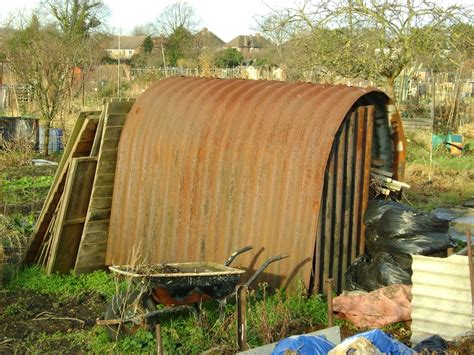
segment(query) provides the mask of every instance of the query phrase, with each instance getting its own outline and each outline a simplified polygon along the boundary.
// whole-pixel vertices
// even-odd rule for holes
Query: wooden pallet
[[[113,189],[119,139],[128,113],[133,105],[134,100],[110,101],[106,106],[103,122],[100,143],[98,150],[98,160],[97,167],[83,232],[79,247],[75,264],[75,271],[78,273],[89,272],[104,267],[112,200]]]

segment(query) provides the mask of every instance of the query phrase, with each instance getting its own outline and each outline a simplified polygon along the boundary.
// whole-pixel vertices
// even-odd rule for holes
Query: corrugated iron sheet
[[[129,260],[131,250],[139,245],[146,262],[223,261],[235,250],[246,245],[254,245],[254,253],[240,256],[236,261],[242,266],[255,270],[267,257],[279,254],[290,254],[289,258],[271,265],[265,278],[274,286],[288,286],[300,277],[309,288],[325,174],[330,153],[341,124],[358,106],[375,105],[375,128],[378,135],[372,153],[386,169],[398,172],[400,163],[394,148],[398,142],[393,142],[386,96],[374,89],[300,83],[294,84],[277,82],[191,78],[170,78],[158,82],[139,97],[130,112],[122,133],[119,147],[106,260],[108,264],[124,264]],[[358,192],[364,184],[361,180],[355,188]]]
[[[345,279],[344,274],[348,266],[359,255],[364,253],[365,237],[365,226],[363,222],[364,212],[367,207],[369,189],[372,136],[374,121],[374,106],[361,106],[346,117],[335,137],[325,173],[315,251],[313,278],[314,285],[309,285],[314,292],[320,292],[323,287],[324,280],[330,277],[334,279],[335,286],[339,292],[343,289]]]
[[[436,334],[447,340],[452,340],[457,336],[461,336],[471,330],[472,313],[468,257],[455,255],[445,258],[428,257],[415,255],[413,259],[413,274],[412,279],[413,285],[411,339],[412,343],[417,343],[430,336]]]

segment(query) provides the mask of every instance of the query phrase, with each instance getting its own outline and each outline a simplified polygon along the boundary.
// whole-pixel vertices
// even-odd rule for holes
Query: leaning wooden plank
[[[76,123],[71,134],[51,187],[49,191],[39,217],[36,223],[27,251],[24,258],[24,262],[29,263],[33,263],[36,259],[53,216],[63,191],[67,172],[70,162],[73,156],[88,156],[90,153],[90,149],[92,142],[89,137],[92,131],[94,133],[97,126],[97,117],[98,111],[93,111],[89,112],[82,112],[77,119]],[[79,145],[82,147],[81,152],[76,151]],[[89,150],[85,146],[89,145]]]
[[[107,242],[108,230],[115,172],[115,166],[117,158],[117,152],[120,135],[128,113],[134,103],[133,99],[124,101],[111,101],[106,106],[101,145],[99,150],[97,170],[96,174],[90,203],[82,237],[77,256],[75,270],[77,273],[86,272],[103,267],[105,264],[105,250]]]
[[[75,144],[78,139],[82,134],[84,129],[83,130],[84,122],[88,119],[93,119],[97,116],[98,117],[101,113],[101,111],[84,111],[79,114],[77,119],[68,141],[66,148],[64,149],[63,156],[58,166],[58,172],[62,171],[65,165],[69,163],[67,158],[69,157],[71,153],[75,148]],[[56,174],[53,183],[53,187],[57,183],[60,178],[60,174]],[[51,190],[48,196],[49,197]]]
[[[74,158],[72,161],[63,195],[63,202],[58,217],[58,227],[55,231],[52,241],[51,251],[48,262],[47,269],[48,273],[55,272],[65,273],[74,267],[86,216],[92,189],[97,163],[97,157],[86,157],[82,158]]]
[[[100,147],[102,143],[102,133],[104,124],[105,116],[105,110],[103,110],[100,116],[98,125],[94,141],[92,146],[90,155],[93,156],[97,156],[99,152]]]
[[[61,199],[58,203],[55,213],[54,213],[47,231],[45,234],[40,250],[37,254],[37,259],[36,257],[35,263],[43,267],[46,267],[48,258],[50,252],[50,248],[52,236],[56,223],[57,218],[61,203]]]

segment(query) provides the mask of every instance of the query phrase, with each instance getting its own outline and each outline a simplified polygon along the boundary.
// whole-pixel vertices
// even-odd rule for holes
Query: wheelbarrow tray
[[[210,262],[190,262],[186,263],[177,263],[162,265],[141,265],[137,267],[127,266],[112,266],[108,268],[112,271],[127,276],[137,278],[142,278],[150,283],[151,291],[153,298],[158,302],[167,305],[181,305],[193,303],[208,299],[223,299],[232,293],[240,280],[241,275],[246,271]],[[160,267],[163,269],[173,269],[173,272],[156,272]]]

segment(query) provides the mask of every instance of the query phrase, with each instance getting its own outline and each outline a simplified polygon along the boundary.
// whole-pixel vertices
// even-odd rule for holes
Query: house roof
[[[120,40],[120,49],[125,49],[123,50],[131,49],[135,49],[139,47],[147,36],[113,36],[110,41],[108,45],[107,49],[119,49],[119,38]]]
[[[197,46],[202,48],[207,47],[221,47],[225,42],[220,38],[212,32],[207,29],[208,28],[203,28],[203,29],[196,33],[194,37],[196,41]]]
[[[226,42],[225,47],[229,47],[246,48],[244,47],[253,48],[262,48],[266,47],[270,45],[270,42],[265,38],[259,34],[255,34],[257,35],[240,35],[236,37],[227,43]]]

